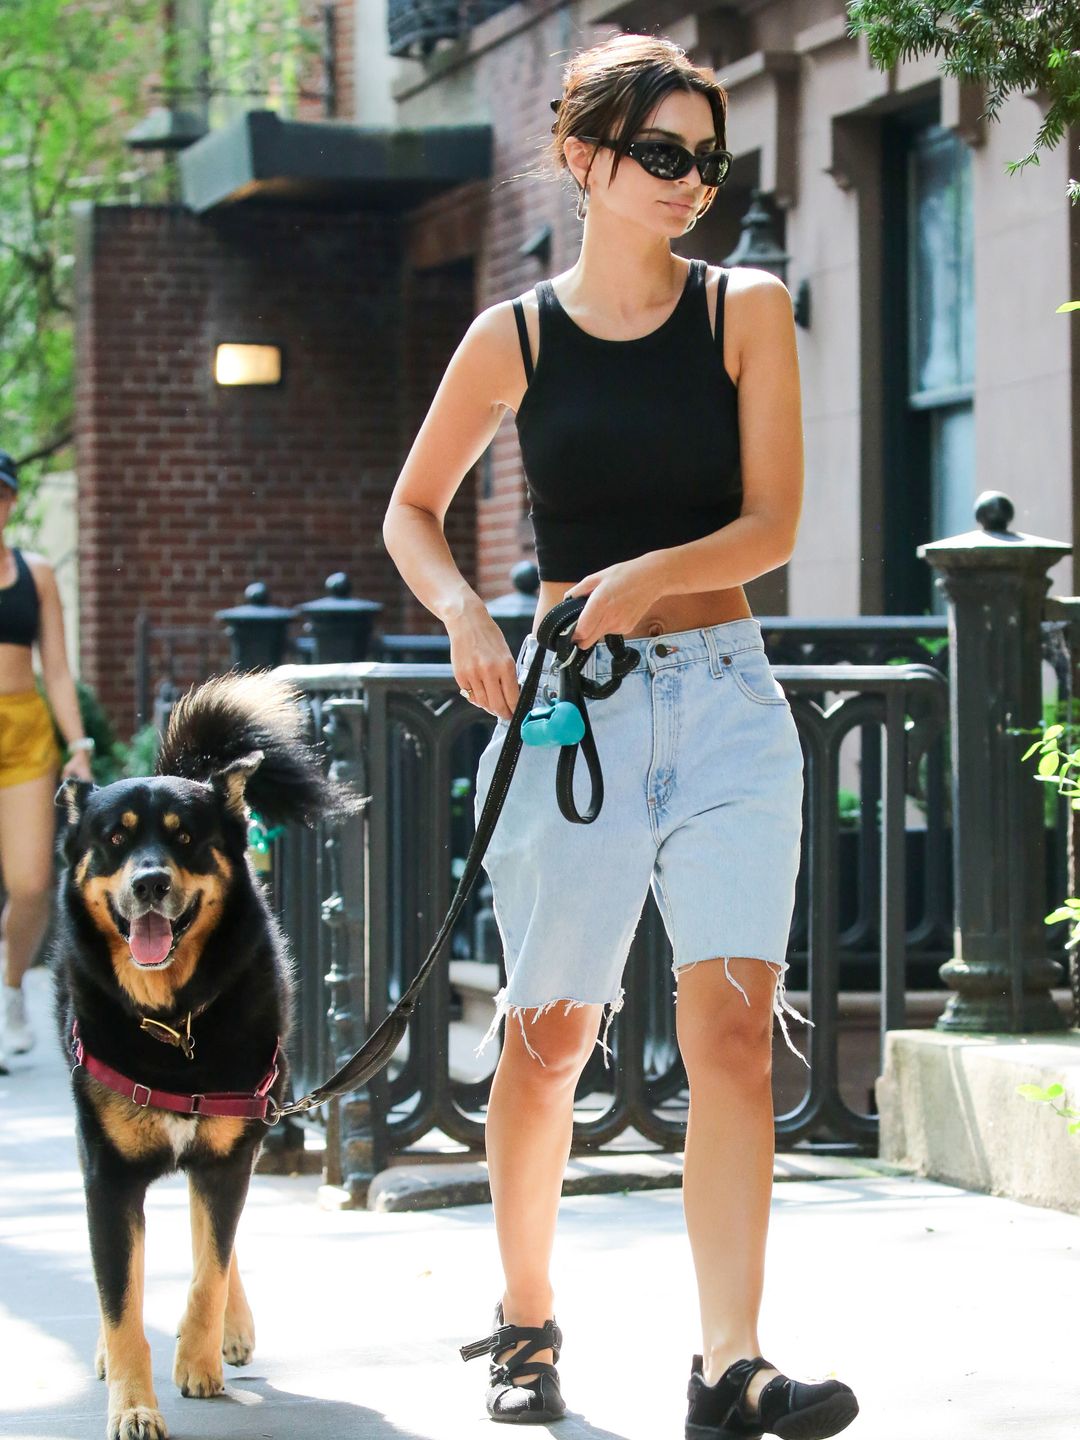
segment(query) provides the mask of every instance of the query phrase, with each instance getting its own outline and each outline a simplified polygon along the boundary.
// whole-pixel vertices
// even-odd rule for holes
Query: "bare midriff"
[[[35,686],[35,677],[32,660],[32,649],[28,646],[0,642],[0,695],[20,694],[33,690]],[[0,559],[0,593],[14,588],[18,579],[18,571],[14,557],[10,550],[5,550]]]
[[[30,647],[0,642],[0,695],[19,694],[33,690],[35,686],[35,677],[32,662],[32,652]]]
[[[737,619],[752,618],[742,585],[723,590],[664,596],[653,603],[636,627],[627,633],[626,638],[639,638],[708,627]],[[567,590],[578,582],[572,580],[558,582],[549,580],[541,582],[534,628],[552,606],[563,599]]]

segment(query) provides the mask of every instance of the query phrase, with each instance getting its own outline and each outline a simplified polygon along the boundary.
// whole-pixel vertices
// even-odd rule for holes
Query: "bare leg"
[[[503,1048],[492,1083],[486,1121],[486,1148],[495,1221],[506,1286],[502,1300],[504,1321],[509,1324],[540,1326],[554,1314],[550,1264],[562,1184],[571,1145],[574,1090],[596,1039],[604,1006],[599,1004],[577,1007],[567,1014],[558,1005],[536,1018],[535,1011],[523,1013],[530,1046],[542,1059],[528,1055],[518,1014],[507,1015]],[[550,1363],[554,1359],[550,1350],[541,1350],[533,1358]],[[525,1383],[534,1376],[528,1372],[516,1377],[516,1383]],[[501,1361],[521,1347],[500,1354]]]
[[[723,960],[712,960],[687,967],[678,973],[677,1036],[691,1088],[683,1180],[684,1210],[698,1284],[703,1340],[704,1379],[711,1386],[734,1359],[760,1354],[757,1327],[762,1294],[773,1171],[774,1123],[771,1087],[772,1002],[776,973],[759,959],[730,959],[729,970],[749,996],[749,1005],[726,975]],[[754,1376],[745,1396],[750,1407],[775,1371],[765,1368]]]
[[[35,956],[47,926],[52,892],[52,855],[54,840],[54,819],[52,798],[56,788],[55,776],[51,775],[0,790],[0,859],[8,898],[0,918],[0,928],[5,944],[4,984],[17,989]]]

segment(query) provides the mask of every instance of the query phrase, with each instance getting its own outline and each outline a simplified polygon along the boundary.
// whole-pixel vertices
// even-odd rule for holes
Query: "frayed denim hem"
[[[495,1012],[492,1022],[473,1054],[478,1057],[498,1032],[499,1026],[504,1017],[516,1016],[519,1022],[524,1043],[528,1054],[544,1065],[543,1058],[530,1046],[525,1024],[525,1012],[533,1010],[532,1023],[556,1005],[565,1005],[564,1015],[568,1015],[573,1009],[599,1002],[586,1002],[574,999],[558,998],[538,1006],[519,1006],[508,1004],[506,986],[494,996]],[[605,1069],[609,1068],[610,1052],[607,1042],[608,1033],[615,1015],[623,1008],[625,990],[621,989],[614,1001],[605,1002],[606,1016],[603,1031],[597,1042],[603,1051]]]
[[[812,1029],[814,1022],[805,1017],[787,1001],[785,989],[785,972],[789,967],[786,961],[763,960],[763,962],[776,972],[777,982],[773,1000],[773,1012],[779,1022],[786,1043],[790,1051],[798,1057],[809,1070],[810,1066],[806,1058],[792,1042],[785,1018],[785,1012]],[[730,972],[729,963],[731,956],[722,956],[723,962],[727,979],[743,996],[745,1002],[749,1007],[750,1001],[745,990]],[[707,961],[690,961],[680,966],[672,966],[676,977],[680,972]]]

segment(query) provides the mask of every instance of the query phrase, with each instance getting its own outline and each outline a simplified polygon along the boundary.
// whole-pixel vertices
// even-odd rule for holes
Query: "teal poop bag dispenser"
[[[559,667],[558,699],[554,702],[535,706],[524,719],[521,726],[521,739],[523,744],[533,746],[565,746],[579,744],[585,733],[585,721],[578,704],[570,697],[569,661]]]

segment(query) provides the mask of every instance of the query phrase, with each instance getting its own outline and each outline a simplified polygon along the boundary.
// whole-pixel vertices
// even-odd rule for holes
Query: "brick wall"
[[[202,221],[177,208],[106,207],[83,214],[78,255],[77,407],[83,672],[125,734],[134,720],[135,618],[144,609],[156,624],[214,625],[213,611],[237,602],[250,579],[266,580],[277,603],[292,604],[318,596],[326,574],[341,568],[353,578],[355,594],[385,603],[384,629],[402,628],[408,597],[381,543],[381,521],[403,454],[403,440],[468,322],[471,284],[419,297],[431,322],[418,333],[403,292],[400,229],[395,217],[238,208]],[[214,346],[227,339],[278,343],[284,348],[285,380],[279,388],[218,388],[211,377]],[[466,485],[457,505],[458,552],[469,566],[470,492]]]
[[[356,114],[355,74],[356,66],[355,50],[356,32],[355,0],[335,0],[334,11],[334,37],[336,92],[335,114],[342,119],[351,120]]]

